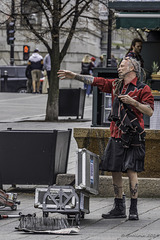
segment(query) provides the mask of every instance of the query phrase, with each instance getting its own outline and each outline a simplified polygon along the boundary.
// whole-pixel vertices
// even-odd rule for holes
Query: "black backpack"
[[[82,69],[81,74],[85,75],[89,75],[90,73],[91,68],[91,64],[89,63],[82,63]]]

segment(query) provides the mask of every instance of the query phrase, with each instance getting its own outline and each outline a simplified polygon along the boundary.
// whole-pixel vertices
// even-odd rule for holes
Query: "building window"
[[[21,15],[22,13],[21,24],[24,25],[22,26],[27,25],[27,19],[32,25],[36,26],[39,26],[39,28],[42,24],[42,12],[40,7],[38,3],[34,0],[21,0]]]

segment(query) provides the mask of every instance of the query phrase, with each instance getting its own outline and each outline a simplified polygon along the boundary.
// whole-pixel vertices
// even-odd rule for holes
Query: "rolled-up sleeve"
[[[142,96],[141,100],[142,104],[150,105],[150,106],[154,111],[154,98],[151,92],[151,90],[149,86],[147,85],[143,88],[142,92]]]
[[[111,93],[112,91],[113,84],[112,84],[114,80],[115,79],[107,79],[99,77],[95,77],[93,82],[92,85],[93,86],[97,86],[100,90],[100,91],[108,93]]]

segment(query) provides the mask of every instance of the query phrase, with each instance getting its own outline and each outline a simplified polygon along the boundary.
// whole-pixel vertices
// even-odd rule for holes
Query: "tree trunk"
[[[54,10],[54,14],[52,20],[52,27],[53,27],[51,32],[52,42],[52,49],[50,53],[49,52],[51,59],[51,64],[50,83],[48,97],[46,112],[46,121],[56,121],[58,120],[59,110],[59,79],[57,75],[57,73],[60,67],[60,60],[59,41],[59,22],[60,18],[59,13],[60,4],[59,0],[53,0]]]
[[[59,108],[59,80],[57,76],[57,72],[59,69],[59,63],[58,61],[55,65],[55,59],[53,62],[53,66],[54,66],[51,70],[50,79],[50,83],[48,96],[46,112],[46,121],[56,121],[58,120]]]
[[[57,46],[58,45],[54,43],[53,45],[57,45],[52,48],[51,61],[51,67],[52,65],[50,76],[50,83],[48,97],[46,112],[46,121],[56,121],[58,120],[59,108],[59,80],[57,75],[57,71],[58,71],[60,66],[59,59],[59,45]]]

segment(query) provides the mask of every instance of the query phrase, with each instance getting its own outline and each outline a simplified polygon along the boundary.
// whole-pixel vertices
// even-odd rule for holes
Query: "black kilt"
[[[140,172],[144,171],[144,167],[145,149],[145,143],[146,142],[142,141],[141,146],[131,146],[128,148],[124,148],[122,144],[122,142],[120,138],[115,138],[111,137],[109,140],[102,159],[102,170],[104,171],[117,172],[127,172],[128,169],[132,170],[136,172]]]

